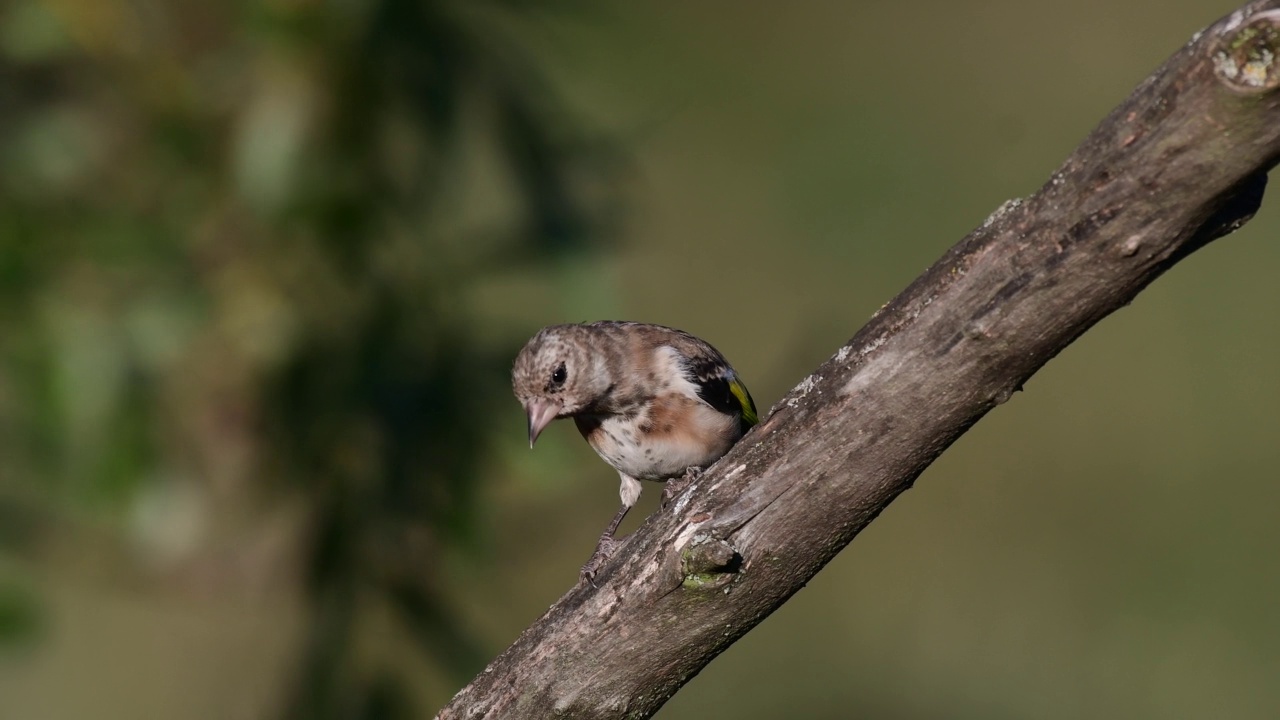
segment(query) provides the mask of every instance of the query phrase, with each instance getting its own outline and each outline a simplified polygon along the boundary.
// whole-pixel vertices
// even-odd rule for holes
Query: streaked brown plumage
[[[571,416],[584,438],[607,463],[619,471],[622,506],[602,535],[595,554],[582,572],[588,580],[613,550],[615,529],[641,493],[640,479],[662,481],[684,475],[689,468],[705,468],[724,454],[758,420],[751,397],[731,366],[714,347],[693,335],[668,327],[641,323],[605,321],[587,324],[554,325],[542,329],[521,350],[513,367],[513,388],[528,416],[530,446],[552,420]]]

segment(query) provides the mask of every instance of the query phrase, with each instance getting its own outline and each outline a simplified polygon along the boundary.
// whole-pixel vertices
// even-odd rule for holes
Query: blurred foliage
[[[385,673],[353,671],[352,635],[372,606],[390,605],[422,651],[464,678],[485,658],[455,624],[437,585],[443,546],[476,547],[476,497],[492,429],[486,419],[495,403],[508,401],[506,373],[524,332],[482,338],[461,291],[482,276],[556,264],[600,245],[608,216],[608,152],[572,119],[521,42],[540,3],[427,0],[278,0],[256,3],[15,0],[0,8],[0,476],[19,516],[54,510],[55,523],[117,523],[162,569],[221,562],[218,584],[286,585],[293,576],[305,587],[315,614],[288,717],[408,717],[410,704]],[[30,603],[0,587],[0,635],[30,626]],[[281,543],[246,541],[279,526],[294,538]]]
[[[0,585],[0,646],[12,646],[31,642],[37,637],[41,628],[42,619],[37,599],[29,588],[6,583]]]

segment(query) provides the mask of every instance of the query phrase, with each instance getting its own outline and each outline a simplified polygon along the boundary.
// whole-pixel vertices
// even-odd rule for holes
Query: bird
[[[512,373],[513,392],[527,414],[529,448],[555,419],[572,418],[579,432],[603,460],[619,473],[621,507],[601,535],[595,551],[579,575],[590,583],[617,548],[617,528],[642,492],[641,480],[664,481],[680,478],[686,483],[725,454],[759,419],[749,390],[723,355],[709,343],[684,331],[660,325],[627,321],[601,321],[591,323],[550,325],[539,330],[515,357]],[[674,480],[664,491],[664,501],[684,485]]]

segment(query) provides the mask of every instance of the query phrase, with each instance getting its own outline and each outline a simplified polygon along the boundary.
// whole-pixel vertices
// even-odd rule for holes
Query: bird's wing
[[[739,418],[744,431],[758,423],[758,414],[751,395],[732,367],[720,352],[707,342],[684,331],[663,326],[635,323],[625,323],[640,333],[644,344],[656,349],[666,347],[672,350],[680,372],[694,387],[699,398],[716,410]]]
[[[706,343],[699,341],[700,348],[695,352],[683,352],[685,376],[695,387],[700,398],[714,409],[740,418],[744,431],[758,423],[758,415],[752,398],[744,383],[739,379],[735,371],[721,355]]]
[[[746,429],[758,423],[757,412],[750,393],[731,367],[721,361],[692,359],[689,364],[687,376],[697,389],[700,398],[718,411],[740,417]]]

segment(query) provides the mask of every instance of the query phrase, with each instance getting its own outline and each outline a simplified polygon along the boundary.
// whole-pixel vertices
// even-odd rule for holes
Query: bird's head
[[[515,360],[512,376],[514,394],[525,409],[528,419],[529,440],[531,448],[541,432],[556,418],[571,416],[589,410],[609,391],[611,384],[606,354],[594,344],[595,339],[587,328],[580,325],[558,325],[544,328],[528,341]]]

